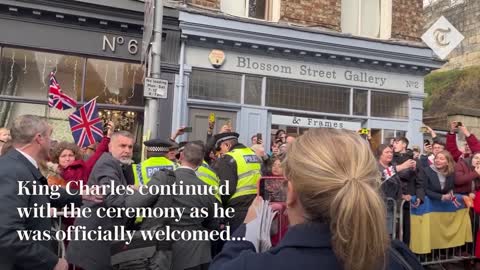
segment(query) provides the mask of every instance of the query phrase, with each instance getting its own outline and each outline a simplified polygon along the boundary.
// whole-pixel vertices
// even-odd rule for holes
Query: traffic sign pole
[[[163,0],[155,0],[154,14],[153,37],[153,41],[151,47],[151,51],[152,55],[151,59],[151,63],[148,63],[151,75],[151,78],[160,80],[161,76],[161,56],[162,34],[163,12]],[[158,98],[146,97],[146,116],[148,120],[145,124],[149,123],[147,129],[151,131],[150,138],[156,138],[158,133],[159,126],[158,119],[159,102]]]

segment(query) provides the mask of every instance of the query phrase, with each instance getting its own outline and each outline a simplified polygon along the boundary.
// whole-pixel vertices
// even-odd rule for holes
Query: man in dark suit
[[[188,194],[171,196],[168,199],[166,195],[150,194],[146,194],[142,195],[137,192],[132,196],[127,196],[127,205],[131,207],[144,207],[163,208],[167,207],[184,208],[183,214],[181,218],[178,222],[170,221],[169,225],[171,230],[186,231],[191,231],[220,230],[219,225],[219,220],[214,218],[214,204],[218,202],[214,195],[190,195]],[[173,265],[171,269],[176,270],[200,270],[207,269],[211,259],[210,241],[186,241],[180,240],[172,243]],[[198,167],[202,165],[205,151],[204,145],[198,142],[192,142],[185,145],[184,149],[180,154],[180,160],[181,166],[174,171],[174,180],[176,185],[191,186],[197,186],[196,190],[204,190],[203,186],[209,186],[198,178],[195,171]],[[169,183],[168,176],[166,171],[159,171],[153,175],[147,186],[160,186],[174,183]],[[156,227],[164,227],[167,223],[164,219],[146,218],[142,225],[142,229],[147,230]],[[162,250],[153,255],[151,269],[168,269],[164,265]],[[201,209],[206,208],[209,216],[202,218],[195,218],[191,216],[192,212],[192,208]]]
[[[50,218],[44,218],[20,217],[17,208],[46,207],[49,202],[52,207],[62,207],[68,203],[81,204],[82,197],[68,194],[62,189],[58,190],[58,194],[41,194],[33,195],[35,190],[46,190],[47,180],[41,174],[38,168],[38,162],[47,159],[50,147],[50,138],[52,129],[45,120],[39,117],[30,115],[24,115],[15,119],[11,130],[13,149],[0,158],[0,269],[5,270],[24,269],[53,270],[68,270],[68,264],[66,260],[57,256],[52,250],[49,241],[20,240],[17,231],[51,231],[52,222]],[[84,199],[91,199],[91,197],[85,195]]]
[[[110,190],[112,183],[116,186],[127,186],[127,181],[122,170],[122,166],[130,166],[133,153],[133,147],[134,139],[133,135],[125,131],[121,131],[113,134],[109,145],[109,153],[104,153],[93,168],[88,181],[88,186],[107,186],[107,193],[102,204],[93,204],[88,202],[84,202],[83,208],[87,207],[91,209],[92,213],[96,213],[97,209],[101,206],[107,208],[116,208],[125,207],[125,195],[116,194]],[[111,241],[71,241],[67,249],[67,259],[73,264],[87,270],[107,270],[112,268],[111,263]],[[96,214],[92,214],[91,218],[76,218],[74,226],[85,226],[87,232],[93,230],[98,231],[100,226],[103,231],[113,230],[115,226],[125,226],[127,221],[123,218],[100,218]]]

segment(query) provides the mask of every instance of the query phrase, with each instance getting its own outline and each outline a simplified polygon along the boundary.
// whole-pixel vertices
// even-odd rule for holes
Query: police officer
[[[154,140],[145,141],[144,144],[146,147],[147,155],[147,159],[139,164],[133,164],[133,172],[136,186],[141,185],[146,185],[154,173],[163,169],[172,170],[172,171],[176,168],[176,164],[172,161],[167,158],[167,154],[173,146],[173,143],[166,140],[156,139],[152,139]]]
[[[234,132],[227,132],[215,135],[216,144],[216,148],[220,150],[222,157],[217,160],[214,166],[214,169],[221,180],[221,185],[229,183],[229,195],[222,196],[224,207],[231,207],[235,209],[235,214],[234,218],[230,220],[231,231],[235,231],[243,222],[249,207],[256,196],[257,192],[257,184],[261,176],[261,161],[250,148],[243,145],[238,142],[239,134]]]
[[[196,173],[197,177],[201,180],[206,184],[210,186],[213,186],[218,192],[220,184],[220,180],[217,175],[204,159],[201,165],[197,168]],[[182,153],[186,144],[188,144],[188,142],[183,141],[185,142],[181,142],[177,145],[179,146],[178,150],[177,159],[179,159],[180,153]],[[202,141],[194,141],[191,143],[195,144],[200,145],[204,148],[204,145]],[[221,205],[222,201],[220,197],[220,196],[217,191],[217,193],[215,197]],[[177,164],[177,168],[178,167],[182,164]]]

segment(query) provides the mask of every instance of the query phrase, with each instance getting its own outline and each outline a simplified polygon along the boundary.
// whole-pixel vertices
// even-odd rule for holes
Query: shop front
[[[67,116],[75,110],[61,111],[47,107],[50,72],[55,71],[57,80],[64,93],[82,104],[96,98],[100,116],[105,122],[114,121],[118,130],[127,130],[136,135],[137,143],[141,143],[145,120],[144,113],[145,100],[143,96],[143,84],[146,73],[140,63],[143,17],[143,3],[133,1],[125,8],[120,5],[115,8],[74,2],[53,7],[46,1],[23,1],[10,4],[0,4],[0,83],[0,127],[7,126],[18,116],[24,114],[34,114],[46,118],[53,125],[53,139],[60,141],[73,141]],[[166,9],[166,19],[164,35],[163,78],[169,81],[170,93],[173,93],[176,72],[178,74],[179,35],[176,11]],[[161,112],[168,120],[160,119],[164,127],[160,134],[167,136],[171,128],[172,95],[166,100],[162,100]]]
[[[362,128],[370,128],[374,147],[381,143],[387,143],[394,137],[407,136],[413,145],[422,145],[422,135],[418,132],[422,124],[423,100],[424,96],[423,76],[432,69],[437,68],[440,64],[431,58],[431,51],[425,48],[404,46],[371,40],[361,40],[354,38],[315,32],[307,32],[274,26],[220,18],[207,14],[192,14],[180,12],[179,20],[184,40],[184,78],[183,105],[187,110],[180,112],[178,124],[185,123],[192,125],[196,133],[190,134],[190,139],[204,139],[207,130],[209,113],[214,112],[222,116],[221,122],[231,121],[238,132],[243,143],[250,144],[250,137],[261,132],[268,146],[278,129],[285,129],[289,135],[298,136],[310,128],[342,128],[357,131]],[[372,54],[373,47],[379,50]],[[367,51],[364,46],[371,46]]]

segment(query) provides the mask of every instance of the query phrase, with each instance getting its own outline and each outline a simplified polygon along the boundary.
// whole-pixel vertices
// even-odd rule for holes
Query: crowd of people
[[[46,121],[37,117],[27,115],[17,118],[10,129],[0,129],[0,203],[0,269],[68,269],[69,265],[85,270],[116,269],[258,269],[271,266],[281,269],[316,269],[318,265],[325,265],[327,269],[412,269],[402,267],[402,260],[396,260],[394,242],[405,253],[406,247],[389,239],[394,229],[392,220],[393,210],[384,202],[387,198],[406,201],[404,215],[404,242],[409,243],[409,207],[419,207],[427,196],[435,200],[452,200],[452,193],[473,194],[480,176],[480,144],[474,135],[469,133],[466,127],[453,123],[445,144],[433,135],[433,142],[425,142],[423,154],[409,149],[409,141],[405,137],[397,138],[373,151],[367,141],[355,132],[331,129],[313,129],[296,138],[288,135],[283,129],[277,131],[269,148],[258,135],[252,136],[249,147],[240,143],[239,136],[228,124],[223,126],[218,134],[213,134],[214,123],[210,123],[205,141],[177,142],[177,138],[185,132],[181,127],[169,138],[157,138],[144,142],[146,160],[136,163],[132,160],[135,137],[127,131],[116,131],[113,123],[107,123],[105,136],[99,143],[83,148],[69,142],[53,142],[50,138],[51,128]],[[21,243],[14,231],[24,228],[32,229],[48,227],[48,220],[23,220],[18,217],[16,207],[34,205],[32,200],[15,195],[19,176],[38,181],[31,185],[68,185],[77,189],[84,185],[106,185],[112,181],[119,185],[136,187],[165,185],[181,181],[185,184],[213,187],[217,190],[228,183],[228,194],[205,196],[166,196],[133,194],[122,196],[113,193],[105,196],[68,196],[54,203],[59,206],[72,202],[84,208],[161,207],[170,206],[207,208],[210,215],[201,219],[182,218],[181,222],[154,218],[108,219],[96,217],[65,219],[64,226],[83,226],[88,230],[111,230],[116,226],[145,230],[160,229],[166,225],[178,230],[224,230],[227,224],[237,237],[245,236],[245,224],[254,219],[258,182],[262,176],[285,177],[288,181],[288,191],[285,202],[290,226],[286,236],[267,254],[257,254],[252,244],[247,242],[195,241],[157,242],[117,247],[118,243],[105,241],[83,241],[75,240],[65,243],[67,247],[66,258],[57,258],[48,248],[48,243],[39,242]],[[235,217],[227,219],[212,218],[215,204],[220,207],[235,209]],[[457,147],[456,134],[458,130],[465,135],[468,147],[462,152]],[[125,251],[136,249],[144,251],[131,258]],[[37,204],[46,204],[50,199],[42,197]]]

